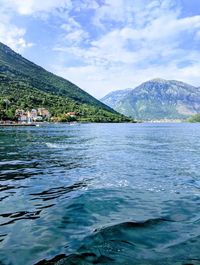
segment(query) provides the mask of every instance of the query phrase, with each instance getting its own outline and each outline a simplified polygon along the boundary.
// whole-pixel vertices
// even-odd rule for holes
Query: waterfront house
[[[15,114],[16,117],[19,117],[25,113],[26,112],[22,109],[16,109]]]
[[[38,116],[38,111],[36,109],[32,109],[31,112],[31,117],[34,118]]]
[[[26,113],[22,114],[18,119],[18,121],[25,123],[28,121],[28,118]]]
[[[30,110],[32,111],[27,111],[27,122],[30,123],[36,120],[37,116],[37,110],[35,109]]]
[[[19,122],[27,122],[28,117],[27,116],[27,112],[25,110],[21,109],[17,109],[15,112],[15,118],[16,116]]]
[[[22,109],[18,109],[15,111],[15,115],[17,118],[19,122],[24,122],[29,123],[39,121],[43,121],[45,119],[50,117],[50,114],[48,110],[44,108],[37,108],[39,109],[34,109],[26,111]]]
[[[38,108],[38,115],[44,118],[50,118],[50,111],[49,113],[48,109],[44,108]]]

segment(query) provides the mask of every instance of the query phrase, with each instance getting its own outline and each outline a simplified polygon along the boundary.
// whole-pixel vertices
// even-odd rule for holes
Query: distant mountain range
[[[200,88],[178,81],[172,80],[157,79],[153,79],[142,84],[134,89],[119,90],[110,93],[100,100],[117,111],[125,115],[133,117],[138,120],[150,120],[173,119],[186,119],[192,115],[200,113]]]
[[[99,101],[87,93],[71,82],[53,74],[24,58],[2,43],[0,43],[0,120],[8,118],[13,119],[16,108],[28,109],[42,107],[48,108],[53,116],[58,117],[65,118],[65,112],[76,112],[78,120],[87,121],[103,122],[112,121],[126,121],[130,120]],[[5,101],[10,103],[5,106]]]

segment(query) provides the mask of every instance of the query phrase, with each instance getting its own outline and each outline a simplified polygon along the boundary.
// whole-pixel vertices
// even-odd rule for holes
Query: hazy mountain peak
[[[128,90],[122,90],[111,93],[103,98],[102,101],[121,113],[131,116],[139,120],[147,120],[170,119],[184,119],[188,117],[193,114],[200,113],[200,89],[193,86],[180,81],[172,80],[167,80],[159,78],[156,78],[143,83],[134,89]]]
[[[152,79],[146,82],[151,82],[160,83],[164,83],[169,81],[161,78],[155,78],[153,79]]]

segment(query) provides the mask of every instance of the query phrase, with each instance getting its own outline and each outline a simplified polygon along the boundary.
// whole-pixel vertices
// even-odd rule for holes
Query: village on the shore
[[[44,108],[37,108],[39,109],[34,109],[26,111],[22,109],[17,109],[15,112],[15,117],[16,117],[18,122],[23,123],[30,123],[34,122],[49,121],[51,116],[51,115],[48,109]]]
[[[1,119],[0,124],[5,124],[3,125],[9,124],[28,125],[37,123],[42,122],[52,122],[57,121],[55,117],[53,117],[48,109],[41,107],[42,108],[32,109],[31,110],[17,109],[15,111],[15,119],[14,121],[8,120],[2,120]],[[76,113],[74,112],[68,112],[64,114],[66,118],[67,117],[73,119],[75,119],[76,115]]]

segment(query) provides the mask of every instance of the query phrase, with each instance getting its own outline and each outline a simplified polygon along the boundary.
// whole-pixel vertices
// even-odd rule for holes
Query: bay
[[[39,127],[0,127],[0,265],[63,264],[186,264],[200,264],[200,142],[200,124],[173,124],[143,124],[43,124]]]

